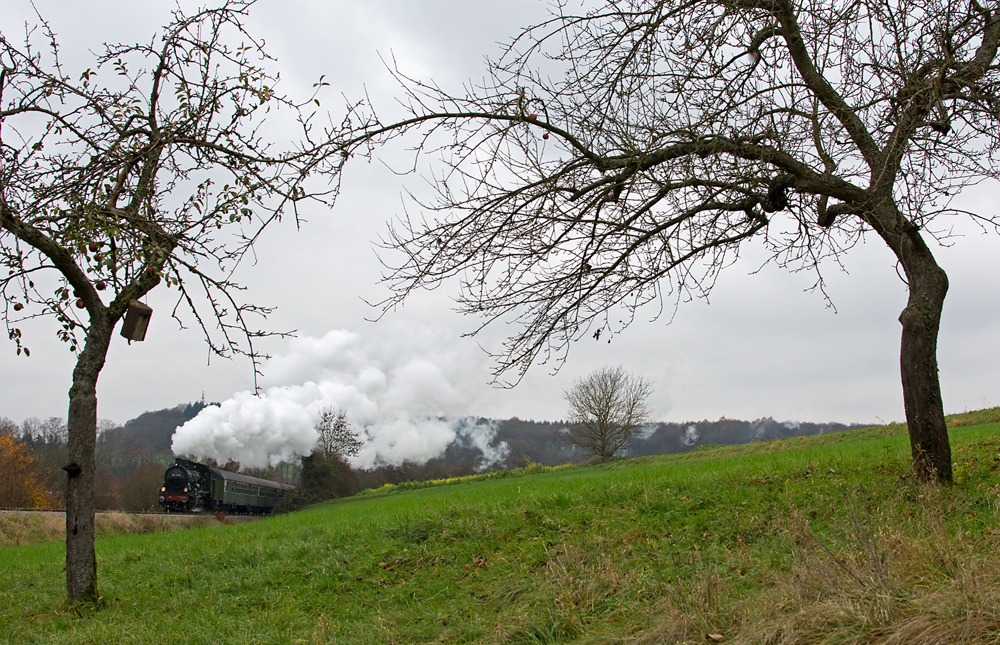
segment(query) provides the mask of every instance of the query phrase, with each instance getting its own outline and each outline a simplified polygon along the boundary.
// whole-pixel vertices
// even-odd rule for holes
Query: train
[[[293,486],[228,471],[198,463],[187,459],[179,458],[164,472],[164,480],[159,493],[159,503],[166,513],[221,512],[235,514],[270,514]]]

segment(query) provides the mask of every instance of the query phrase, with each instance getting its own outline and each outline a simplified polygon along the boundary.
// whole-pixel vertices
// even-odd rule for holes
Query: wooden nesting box
[[[134,300],[130,302],[120,335],[131,341],[140,341],[144,340],[149,321],[151,317],[152,309],[143,303]]]

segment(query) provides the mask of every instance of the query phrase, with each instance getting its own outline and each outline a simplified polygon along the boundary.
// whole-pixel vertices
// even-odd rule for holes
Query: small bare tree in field
[[[327,458],[336,458],[341,459],[351,456],[357,455],[363,443],[347,418],[346,412],[328,407],[322,410],[319,420],[315,427],[319,435],[314,454],[320,454]]]
[[[395,293],[383,304],[392,308],[414,291],[458,279],[460,311],[515,326],[498,358],[496,377],[515,382],[534,362],[562,359],[574,341],[602,331],[608,336],[621,331],[641,307],[662,308],[709,293],[720,271],[733,264],[744,244],[756,240],[782,268],[815,271],[815,289],[824,290],[822,269],[864,241],[878,240],[894,254],[910,295],[900,316],[902,389],[915,475],[922,480],[950,481],[952,465],[936,359],[939,324],[949,280],[933,255],[932,244],[947,237],[954,217],[963,216],[995,233],[999,215],[961,213],[948,205],[969,184],[1000,178],[1000,65],[1000,7],[995,0],[604,0],[576,10],[572,2],[556,2],[551,20],[524,30],[490,66],[485,80],[458,95],[399,75],[409,100],[409,118],[384,123],[377,113],[356,111],[349,146],[364,155],[373,142],[415,133],[418,150],[435,153],[437,197],[424,205],[426,216],[402,218],[392,229],[385,244],[404,253],[386,276]]]
[[[301,485],[292,493],[288,503],[290,509],[332,498],[346,496],[354,493],[357,485],[357,478],[346,458],[356,455],[363,444],[343,410],[327,407],[322,410],[315,427],[319,437],[312,453],[301,458]]]
[[[279,93],[268,55],[241,23],[253,1],[234,0],[190,15],[175,10],[172,21],[147,43],[106,45],[90,67],[70,67],[60,60],[56,36],[44,22],[17,42],[6,25],[0,37],[0,251],[2,311],[7,330],[19,354],[30,355],[23,327],[35,318],[52,315],[61,325],[59,336],[77,356],[69,397],[67,483],[67,587],[70,600],[98,599],[94,545],[94,483],[97,416],[96,386],[116,326],[131,304],[162,283],[179,294],[173,317],[190,321],[203,332],[212,352],[250,356],[255,370],[262,358],[254,342],[267,333],[257,327],[270,309],[242,301],[243,286],[233,280],[233,270],[252,249],[265,228],[306,200],[332,201],[337,185],[326,180],[314,191],[306,181],[315,174],[337,174],[344,157],[329,144],[330,134],[314,132],[310,123],[315,97],[296,102]],[[279,147],[261,136],[263,122],[289,116],[297,139]]]
[[[613,457],[627,447],[635,432],[651,422],[646,402],[652,392],[650,383],[646,379],[626,373],[622,366],[602,368],[575,382],[564,395],[569,407],[568,421],[572,423],[565,436],[566,442],[584,449],[595,458],[603,462]]]

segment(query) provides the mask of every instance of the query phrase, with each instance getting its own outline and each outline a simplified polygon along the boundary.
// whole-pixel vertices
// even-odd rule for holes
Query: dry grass
[[[61,540],[65,538],[65,515],[60,512],[6,511],[0,513],[0,546],[17,546],[36,543]],[[215,516],[203,515],[131,514],[120,512],[99,512],[96,518],[96,527],[98,536],[123,533],[140,534],[176,530],[219,523]]]
[[[65,536],[65,521],[63,513],[58,513],[23,511],[2,511],[0,515],[0,546],[15,546],[55,540]]]
[[[996,423],[1000,423],[1000,407],[965,412],[947,416],[947,424],[949,428],[956,428],[983,424]]]
[[[995,527],[981,533],[948,531],[941,518],[941,508],[948,506],[939,487],[921,487],[910,504],[894,504],[894,500],[881,500],[875,505],[862,494],[845,498],[841,529],[837,536],[819,536],[808,519],[793,508],[775,529],[794,556],[791,570],[772,574],[770,583],[752,596],[719,603],[720,593],[712,593],[713,577],[678,587],[657,604],[651,627],[627,643],[706,643],[718,632],[725,643],[747,645],[879,644],[890,645],[938,645],[955,644],[1000,645],[1000,557],[1000,528]],[[995,496],[997,491],[991,488],[983,492]]]
[[[97,529],[98,535],[121,533],[140,534],[177,530],[214,524],[219,522],[214,516],[209,514],[193,515],[141,514],[133,514],[121,512],[104,512],[97,515]]]

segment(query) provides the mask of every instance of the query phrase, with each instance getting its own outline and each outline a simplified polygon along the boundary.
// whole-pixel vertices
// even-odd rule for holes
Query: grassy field
[[[679,455],[616,461],[605,465],[381,490],[264,521],[143,535],[112,535],[98,540],[100,605],[66,607],[60,542],[0,548],[0,640],[15,643],[706,643],[1000,643],[1000,424],[995,411],[951,418],[957,482],[949,487],[918,486],[908,478],[909,451],[904,428],[894,426],[735,447],[707,448]]]

